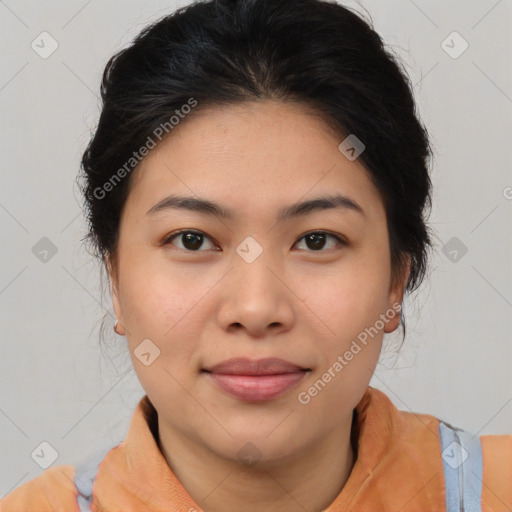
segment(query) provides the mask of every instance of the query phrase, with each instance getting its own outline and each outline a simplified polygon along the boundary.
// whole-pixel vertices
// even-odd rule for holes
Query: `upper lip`
[[[211,373],[215,373],[237,375],[268,375],[290,373],[309,370],[309,369],[279,358],[266,358],[257,360],[246,358],[234,358],[219,363],[203,370]]]

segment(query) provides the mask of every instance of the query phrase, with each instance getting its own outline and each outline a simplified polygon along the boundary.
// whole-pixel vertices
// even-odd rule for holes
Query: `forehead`
[[[336,193],[351,197],[356,202],[364,205],[370,216],[383,214],[383,205],[380,195],[361,162],[348,160],[338,147],[345,136],[336,134],[313,110],[297,104],[270,101],[231,106],[214,107],[200,110],[177,126],[163,141],[144,158],[133,176],[133,186],[128,201],[150,207],[171,193],[176,193],[208,197],[216,202],[232,206],[233,210],[247,212],[250,205],[251,214],[270,209],[281,209],[282,205],[316,196]]]

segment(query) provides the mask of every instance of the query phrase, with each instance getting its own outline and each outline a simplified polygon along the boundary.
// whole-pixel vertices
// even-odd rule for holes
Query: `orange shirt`
[[[357,459],[345,486],[334,501],[324,512],[427,512],[446,511],[447,488],[445,484],[446,464],[451,464],[455,453],[451,444],[442,450],[439,418],[429,415],[399,411],[384,393],[369,386],[356,410]],[[146,394],[140,401],[132,417],[127,436],[122,443],[100,455],[93,476],[91,512],[194,512],[203,510],[192,499],[173,473],[159,449],[154,436],[156,413]],[[84,496],[79,497],[78,488],[87,487],[87,474],[80,472],[81,481],[75,484],[75,467],[70,464],[47,468],[42,474],[17,488],[0,501],[0,512],[77,512],[90,509]],[[512,435],[480,436],[482,471],[483,483],[475,476],[481,498],[479,503],[466,503],[458,510],[492,512],[512,511]],[[460,473],[461,468],[456,468],[452,476]]]

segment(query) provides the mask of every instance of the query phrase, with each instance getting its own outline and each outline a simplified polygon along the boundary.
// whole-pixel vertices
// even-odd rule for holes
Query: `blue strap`
[[[93,486],[100,464],[107,454],[114,446],[108,446],[100,445],[95,448],[88,454],[86,459],[76,465],[74,481],[77,491],[78,491],[77,502],[79,508],[79,512],[90,512],[90,508],[92,501],[92,492]]]
[[[480,438],[460,429],[455,428],[441,421],[439,425],[446,493],[446,512],[481,512],[482,474],[483,476],[482,453]]]

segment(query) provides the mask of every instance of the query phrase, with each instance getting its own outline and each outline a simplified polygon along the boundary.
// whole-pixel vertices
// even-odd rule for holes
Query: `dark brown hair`
[[[216,105],[229,105],[268,99],[297,102],[313,110],[340,134],[340,143],[348,134],[355,134],[366,146],[359,158],[384,199],[388,224],[393,284],[402,276],[408,259],[412,267],[404,290],[411,292],[421,285],[427,266],[427,252],[431,241],[425,219],[426,210],[431,208],[431,183],[427,165],[432,154],[427,132],[417,114],[410,81],[396,58],[385,47],[380,37],[360,15],[339,4],[322,0],[258,0],[214,1],[192,3],[146,27],[129,46],[112,57],[105,67],[101,88],[102,110],[98,126],[82,158],[82,187],[89,226],[87,239],[105,264],[109,255],[115,261],[121,213],[133,181],[134,152],[146,144],[150,136],[193,99],[197,104],[183,122],[200,110]],[[111,186],[105,187],[116,174],[123,176]]]

